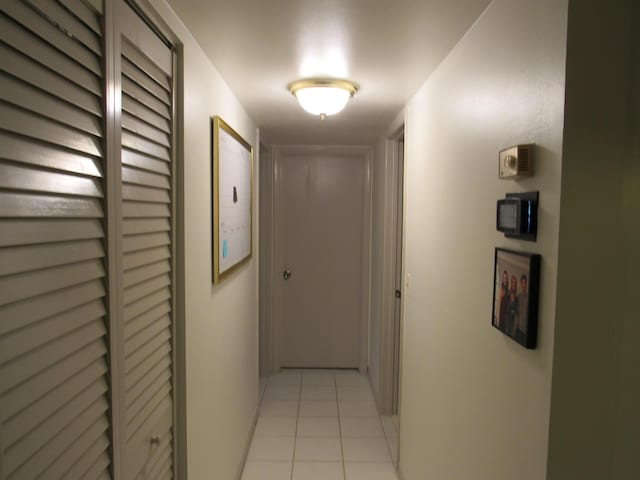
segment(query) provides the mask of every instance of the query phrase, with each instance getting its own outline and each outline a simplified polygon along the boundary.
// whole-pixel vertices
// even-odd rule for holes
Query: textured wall
[[[541,480],[546,474],[555,313],[563,117],[567,1],[545,0],[495,0],[408,104],[406,119],[406,274],[410,276],[410,287],[405,290],[404,351],[400,419],[400,467],[406,479]],[[538,349],[526,350],[491,326],[494,250],[498,246],[542,254]],[[508,192],[539,190],[540,196],[538,242],[532,243],[507,239],[495,230],[495,201]],[[497,179],[497,152],[513,144],[535,142],[535,177],[518,181]]]
[[[183,44],[184,64],[183,156],[184,170],[182,185],[184,192],[185,305],[186,381],[187,462],[189,478],[233,480],[238,473],[258,404],[258,316],[257,195],[258,162],[254,160],[254,255],[252,260],[215,287],[211,280],[211,149],[210,116],[219,115],[254,146],[254,156],[258,150],[256,126],[188,31],[163,0],[153,0],[153,4]]]

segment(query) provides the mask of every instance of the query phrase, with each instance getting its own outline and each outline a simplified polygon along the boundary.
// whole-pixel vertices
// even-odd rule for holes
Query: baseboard
[[[401,469],[400,468],[399,463],[396,468],[396,472],[397,474],[398,480],[405,480],[405,477]]]
[[[379,392],[375,390],[371,376],[371,372],[372,371],[368,370],[367,375],[367,377],[370,389],[374,397],[374,399],[378,413],[378,415],[383,415],[380,400],[380,394]]]
[[[259,400],[249,432],[244,450],[242,455],[240,464],[238,468],[238,472],[236,476],[236,480],[241,480],[242,475],[244,467],[246,462],[253,437],[259,416],[261,399],[260,397]]]

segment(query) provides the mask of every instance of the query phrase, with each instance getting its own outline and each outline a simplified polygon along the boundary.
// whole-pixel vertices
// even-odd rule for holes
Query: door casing
[[[404,125],[392,133],[385,142],[385,200],[383,251],[382,289],[384,293],[382,299],[380,325],[380,367],[378,379],[378,407],[381,414],[398,414],[400,401],[402,360],[402,323],[405,288],[401,288],[401,299],[395,299],[394,294],[396,287],[397,277],[404,279],[404,245],[398,245],[399,238],[404,244],[404,232],[398,232],[398,226],[404,230],[404,222],[398,218],[401,214],[404,218],[405,203],[403,198],[406,173],[404,166],[404,155],[401,159],[400,146],[404,139],[405,129]],[[396,308],[399,309],[399,326],[396,321]],[[399,250],[401,255],[396,255]]]

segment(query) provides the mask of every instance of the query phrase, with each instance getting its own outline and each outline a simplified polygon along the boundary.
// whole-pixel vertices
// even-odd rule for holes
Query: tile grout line
[[[339,405],[338,390],[336,371],[334,369],[333,374],[334,383],[336,394],[336,405],[338,416],[338,423],[340,443],[341,453],[341,459],[343,476],[343,480],[346,480],[346,469],[344,453],[343,437],[342,432],[341,418],[341,414]]]
[[[291,469],[290,480],[293,480],[295,460],[295,455],[297,440],[298,425],[300,420],[301,402],[301,393],[302,389],[303,381],[304,370],[301,370],[299,375],[298,398],[298,404],[296,420],[296,426],[294,432],[293,453],[292,451]]]
[[[383,430],[383,433],[386,446],[389,453],[391,463],[395,471],[397,468],[394,462],[394,459],[391,447],[389,443],[389,437],[387,437],[387,434],[384,428],[384,424],[382,421],[382,415],[378,416],[380,424]]]

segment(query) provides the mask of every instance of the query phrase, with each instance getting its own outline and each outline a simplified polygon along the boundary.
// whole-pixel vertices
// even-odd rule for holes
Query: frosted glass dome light
[[[297,99],[304,110],[314,115],[318,115],[323,119],[327,116],[336,114],[343,110],[349,99],[358,91],[358,86],[351,82],[346,80],[330,79],[309,79],[305,80],[300,80],[289,84],[289,90]]]

